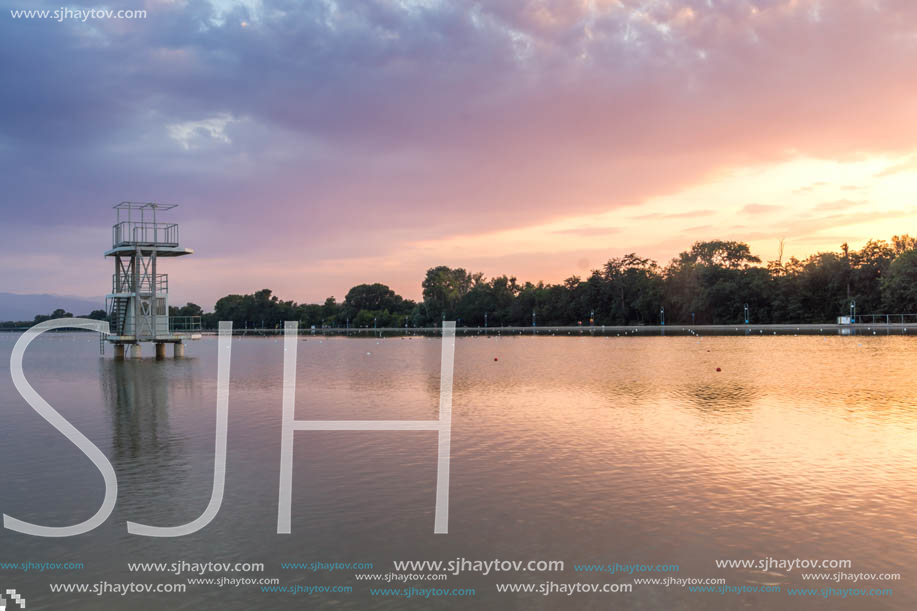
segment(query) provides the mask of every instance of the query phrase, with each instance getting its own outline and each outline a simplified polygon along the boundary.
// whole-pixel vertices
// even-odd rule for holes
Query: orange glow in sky
[[[171,266],[173,300],[210,305],[222,295],[271,288],[282,298],[315,302],[364,282],[381,282],[416,300],[425,269],[442,264],[527,281],[557,282],[599,268],[610,258],[634,251],[664,264],[699,239],[746,241],[763,261],[775,259],[782,239],[787,258],[917,231],[913,197],[917,183],[916,3],[909,0],[738,0],[734,2],[613,0],[463,3],[423,0],[373,3],[373,11],[336,0],[298,5],[244,0],[210,0],[202,3],[148,2],[149,19],[54,23],[43,20],[0,21],[0,47],[11,70],[0,106],[0,161],[7,176],[3,222],[0,226],[0,287],[7,292],[103,296],[110,273],[101,255],[110,239],[111,205],[123,200],[181,203],[170,219],[181,224],[182,242],[197,253]]]

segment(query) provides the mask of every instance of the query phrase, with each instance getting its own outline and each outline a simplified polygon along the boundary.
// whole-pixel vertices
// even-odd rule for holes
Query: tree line
[[[861,250],[852,250],[845,244],[836,252],[820,252],[802,260],[794,257],[763,262],[746,243],[718,240],[697,242],[664,266],[633,253],[612,259],[586,277],[572,276],[558,284],[519,282],[516,277],[501,275],[489,279],[464,269],[441,266],[428,269],[421,284],[423,298],[419,303],[402,297],[382,283],[353,286],[340,303],[332,296],[320,304],[302,304],[281,300],[267,288],[248,295],[229,295],[218,300],[212,313],[203,314],[194,303],[175,310],[176,315],[202,315],[205,328],[214,328],[219,320],[231,320],[236,327],[277,328],[287,320],[298,320],[301,326],[366,328],[435,326],[445,319],[472,327],[586,325],[688,324],[775,323],[833,323],[837,316],[849,314],[853,303],[858,314],[917,313],[917,239],[906,235],[887,240],[870,240]]]
[[[854,303],[857,314],[917,313],[917,239],[906,235],[887,240],[870,240],[861,250],[852,250],[844,243],[837,252],[821,252],[800,260],[794,257],[764,262],[743,242],[717,240],[696,242],[664,266],[633,253],[611,259],[586,277],[572,276],[558,284],[519,282],[516,277],[503,275],[488,279],[482,274],[442,265],[428,269],[422,283],[422,301],[405,299],[383,283],[352,286],[341,303],[331,296],[319,305],[280,300],[269,288],[243,295],[233,294],[218,299],[212,312],[206,313],[195,303],[170,308],[170,316],[201,316],[203,328],[215,329],[219,321],[232,321],[236,328],[279,328],[286,320],[296,320],[304,327],[367,328],[436,326],[443,320],[456,320],[458,325],[476,327],[582,325],[714,324],[751,323],[824,323],[849,314]],[[37,316],[34,321],[5,323],[1,326],[23,326],[72,314],[59,310],[48,316]],[[89,317],[104,319],[105,311],[93,311]]]
[[[64,318],[73,318],[74,314],[63,309],[58,308],[49,314],[40,314],[35,316],[32,320],[26,321],[0,321],[0,329],[5,329],[29,327],[48,320]],[[82,318],[87,318],[97,320],[107,320],[107,314],[105,310],[99,309],[80,316]]]

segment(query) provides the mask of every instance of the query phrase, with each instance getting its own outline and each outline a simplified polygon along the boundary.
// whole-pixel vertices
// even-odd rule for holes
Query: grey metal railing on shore
[[[202,329],[201,320],[201,316],[177,316],[173,317],[169,317],[169,331],[174,334],[193,333],[200,333]]]
[[[858,314],[852,317],[854,324],[871,324],[875,325],[882,324],[912,324],[917,323],[917,314],[896,313],[898,314]]]
[[[896,323],[871,325],[826,323],[820,324],[729,324],[699,325],[681,324],[663,325],[527,326],[455,327],[457,336],[526,336],[653,336],[748,335],[775,334],[779,335],[832,334],[875,334],[896,333],[917,335],[917,321],[909,323]],[[316,328],[300,325],[298,332],[300,336],[378,336],[415,336],[436,335],[442,332],[441,327],[364,327],[360,328],[332,327]],[[283,327],[247,328],[234,327],[232,335],[257,337],[283,335]],[[215,334],[215,330],[205,328],[204,333]]]

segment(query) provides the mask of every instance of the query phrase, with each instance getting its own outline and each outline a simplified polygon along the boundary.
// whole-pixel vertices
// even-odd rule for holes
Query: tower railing
[[[174,247],[179,246],[179,225],[174,223],[158,223],[133,220],[129,221],[122,221],[114,225],[112,231],[112,247],[139,245]]]
[[[139,278],[139,289],[135,291],[133,287],[133,281],[129,272],[127,273],[117,273],[112,275],[112,293],[116,294],[131,293],[151,294],[153,292],[152,287],[152,276],[144,274]],[[168,274],[156,274],[156,293],[160,295],[168,293]]]

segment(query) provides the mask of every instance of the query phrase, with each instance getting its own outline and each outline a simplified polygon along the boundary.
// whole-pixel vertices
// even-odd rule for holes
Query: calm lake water
[[[186,359],[155,362],[149,344],[143,360],[122,362],[99,356],[97,335],[42,335],[26,353],[25,373],[36,390],[106,454],[119,476],[118,506],[106,523],[86,536],[46,540],[0,530],[0,562],[83,562],[82,571],[0,571],[2,584],[26,595],[29,609],[230,609],[319,608],[350,609],[917,609],[914,562],[917,557],[917,340],[906,337],[566,337],[458,338],[456,342],[452,441],[450,533],[433,536],[437,442],[435,432],[296,432],[292,535],[276,535],[280,451],[283,346],[281,338],[233,339],[226,490],[222,509],[210,525],[194,535],[164,540],[128,535],[125,521],[169,527],[197,519],[209,502],[213,468],[217,338],[190,343]],[[311,338],[299,341],[296,419],[434,420],[438,418],[440,342],[437,338]],[[12,517],[45,525],[67,525],[85,520],[98,509],[104,490],[101,475],[86,457],[31,409],[14,389],[7,366],[16,335],[0,334],[0,510]],[[497,583],[633,583],[632,576],[576,572],[573,564],[678,564],[678,573],[633,575],[637,577],[724,578],[730,586],[835,587],[891,587],[889,598],[800,598],[781,593],[714,594],[690,592],[687,587],[636,586],[630,594],[497,594]],[[475,588],[474,598],[411,599],[370,596],[369,587],[402,587],[355,580],[353,569],[319,572],[280,569],[281,562],[373,563],[373,573],[391,573],[393,560],[448,560],[462,557],[473,560],[563,560],[565,571],[450,575],[446,582],[408,583],[416,587]],[[50,593],[50,583],[185,583],[188,576],[129,572],[127,562],[264,562],[265,573],[207,576],[278,577],[282,586],[353,586],[353,593],[268,594],[256,586],[189,586],[187,594],[67,595]],[[804,581],[801,569],[768,571],[716,568],[717,559],[850,559],[849,573],[901,573],[900,582],[838,583]]]

